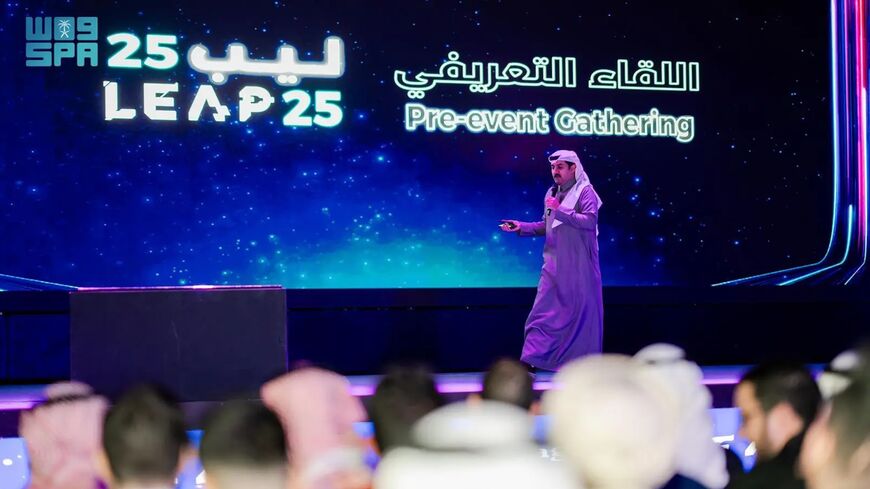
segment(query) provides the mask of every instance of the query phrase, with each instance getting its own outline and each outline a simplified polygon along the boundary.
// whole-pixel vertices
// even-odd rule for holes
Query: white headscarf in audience
[[[617,355],[587,356],[568,364],[553,378],[557,388],[545,394],[544,408],[552,417],[551,438],[573,469],[589,489],[650,489],[659,487],[675,475],[679,422],[679,402],[672,390],[660,377],[627,356]]]
[[[680,432],[679,447],[677,454],[677,473],[692,479],[710,489],[723,489],[729,481],[724,450],[713,439],[713,423],[709,411],[712,407],[712,399],[709,391],[703,384],[703,372],[696,364],[685,359],[684,351],[676,346],[668,344],[653,344],[640,350],[634,357],[649,369],[661,375],[663,379],[673,390],[679,401]]]
[[[355,422],[364,421],[367,417],[366,412],[360,401],[351,395],[347,379],[337,373],[317,368],[305,368],[291,372],[265,384],[260,391],[263,402],[279,416],[286,431],[290,460],[292,485],[298,489],[330,489],[368,486],[370,474],[363,460],[362,442],[356,435],[353,428]]]
[[[851,378],[850,373],[859,366],[860,360],[858,353],[854,350],[848,350],[834,357],[829,366],[819,375],[817,382],[823,399],[829,400],[847,388],[851,382]]]
[[[104,398],[93,395],[89,386],[74,381],[50,385],[45,392],[48,402],[20,415],[19,432],[25,442],[30,464],[31,478],[29,488],[34,489],[95,489],[98,479],[97,456],[100,452],[103,420],[109,404]]]
[[[476,404],[456,403],[443,407],[423,417],[414,428],[412,434],[416,447],[400,447],[389,452],[378,467],[374,487],[381,489],[479,489],[487,488],[510,489],[579,489],[564,468],[542,458],[532,438],[532,417],[522,409],[495,401],[482,401]]]

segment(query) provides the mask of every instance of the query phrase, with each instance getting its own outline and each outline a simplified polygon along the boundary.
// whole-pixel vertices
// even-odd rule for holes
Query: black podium
[[[256,397],[263,382],[287,370],[286,320],[287,314],[285,292],[281,287],[204,287],[105,289],[85,289],[71,293],[70,354],[71,378],[90,384],[98,392],[114,398],[134,383],[154,382],[169,388],[183,401],[218,401],[236,397]]]

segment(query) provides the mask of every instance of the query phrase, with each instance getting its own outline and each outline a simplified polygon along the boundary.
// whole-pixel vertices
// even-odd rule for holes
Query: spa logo
[[[60,67],[66,59],[68,64],[75,60],[75,66],[82,67],[87,63],[91,67],[98,66],[98,17],[26,17],[25,38],[26,67]]]

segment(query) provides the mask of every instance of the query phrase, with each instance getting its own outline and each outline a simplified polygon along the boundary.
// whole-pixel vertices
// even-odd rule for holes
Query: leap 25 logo
[[[186,60],[191,70],[208,75],[211,84],[202,84],[197,89],[187,111],[187,121],[200,121],[207,106],[214,121],[223,123],[230,117],[230,109],[219,98],[214,85],[224,85],[230,76],[271,77],[277,85],[291,87],[298,85],[305,78],[336,79],[341,77],[345,70],[344,44],[341,38],[332,35],[324,40],[323,61],[299,61],[296,47],[286,44],[279,45],[274,59],[250,59],[246,45],[237,42],[227,45],[225,57],[212,57],[205,45],[195,44],[187,50]],[[26,67],[54,68],[75,62],[76,67],[94,67],[99,65],[98,22],[97,17],[26,17]],[[107,58],[107,66],[113,69],[166,71],[175,68],[180,60],[177,36],[169,34],[146,34],[144,46],[144,59],[138,54],[144,43],[135,33],[121,32],[106,36],[107,43],[117,50]],[[342,121],[341,91],[317,90],[312,93],[297,88],[282,92],[279,97],[290,107],[282,119],[284,126],[336,128]],[[179,83],[144,82],[142,86],[142,111],[147,119],[155,121],[178,121],[174,94],[179,92]],[[238,92],[237,120],[244,123],[256,114],[266,112],[277,100],[268,88],[257,85],[245,85]],[[104,118],[108,121],[137,119],[137,108],[121,107],[118,81],[103,80]]]

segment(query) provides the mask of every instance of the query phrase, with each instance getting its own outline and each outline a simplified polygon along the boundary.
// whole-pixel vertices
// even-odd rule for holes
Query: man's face
[[[575,168],[574,164],[564,161],[553,161],[551,164],[551,171],[554,181],[557,185],[561,185],[564,183],[569,181],[574,178]]]
[[[771,454],[767,433],[767,416],[763,409],[761,404],[755,395],[755,386],[749,382],[743,382],[738,385],[735,391],[734,398],[735,405],[739,408],[741,416],[741,424],[739,432],[740,436],[754,443],[757,451],[758,457],[762,459],[771,457],[776,455],[775,453]]]

